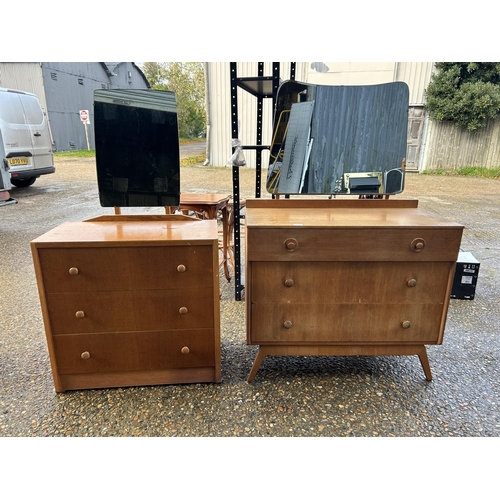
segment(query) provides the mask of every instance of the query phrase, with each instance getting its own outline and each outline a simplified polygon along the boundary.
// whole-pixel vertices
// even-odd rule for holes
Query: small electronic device
[[[455,274],[451,294],[451,298],[456,299],[469,300],[473,300],[475,296],[475,292],[479,273],[480,264],[471,253],[460,250],[457,261]]]

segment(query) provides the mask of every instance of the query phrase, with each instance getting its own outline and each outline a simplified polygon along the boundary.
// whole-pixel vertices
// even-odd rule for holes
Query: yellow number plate
[[[29,159],[27,158],[9,158],[8,161],[11,166],[24,165],[29,165]]]

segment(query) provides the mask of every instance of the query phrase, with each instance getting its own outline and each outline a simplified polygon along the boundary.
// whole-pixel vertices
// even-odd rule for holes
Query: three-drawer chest
[[[88,221],[64,223],[31,242],[32,251],[54,383],[57,392],[76,389],[210,382],[219,382],[221,378],[218,243],[217,224],[215,220],[188,220],[171,216],[116,216],[99,217]]]
[[[427,379],[432,379],[425,345],[442,344],[454,272],[464,227],[420,209],[417,200],[341,199],[320,200],[282,199],[255,199],[246,201],[246,282],[247,344],[261,346],[247,380],[252,381],[266,356],[418,355]]]

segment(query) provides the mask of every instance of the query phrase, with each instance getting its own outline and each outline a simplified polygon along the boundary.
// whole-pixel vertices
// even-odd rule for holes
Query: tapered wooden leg
[[[432,376],[425,345],[418,347],[418,351],[417,353],[424,371],[427,380],[430,381],[432,380]]]
[[[247,380],[249,383],[253,380],[263,361],[267,355],[274,356],[380,356],[403,355],[418,355],[427,380],[432,381],[432,375],[425,345],[415,346],[411,345],[357,346],[344,345],[330,346],[298,345],[278,346],[268,345],[266,346],[260,346]]]
[[[251,382],[254,378],[263,361],[267,355],[265,348],[264,349],[261,345],[255,359],[251,370],[248,376],[247,381],[247,382]]]

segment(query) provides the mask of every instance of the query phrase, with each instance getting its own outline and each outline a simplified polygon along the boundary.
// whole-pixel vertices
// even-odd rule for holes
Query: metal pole
[[[239,176],[239,167],[233,165],[232,169],[233,187],[234,232],[233,236],[234,240],[234,261],[235,301],[241,301],[241,293],[243,288],[241,284],[241,261],[240,238],[240,199]],[[237,83],[237,62],[230,62],[230,81],[231,103],[231,111],[232,139],[238,139],[238,120]]]

